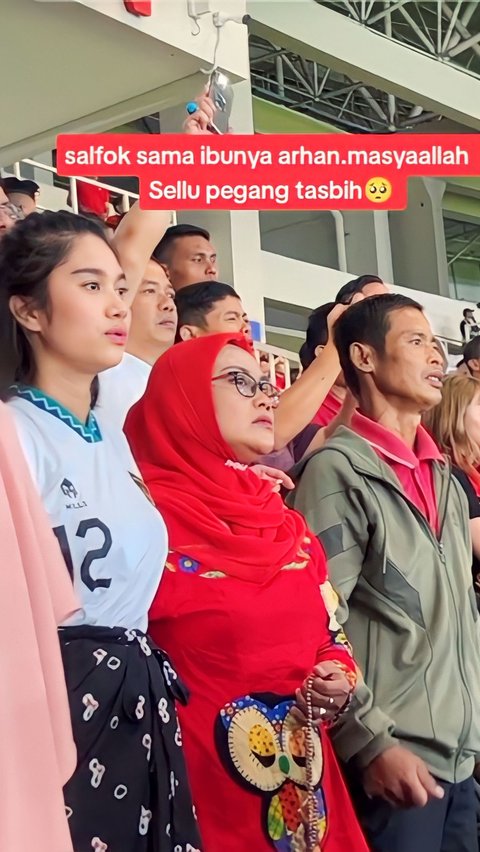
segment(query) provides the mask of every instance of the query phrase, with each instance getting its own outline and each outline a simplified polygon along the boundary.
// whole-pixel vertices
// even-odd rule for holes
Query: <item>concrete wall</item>
[[[288,257],[323,266],[338,268],[339,264],[334,219],[329,211],[261,211],[259,215],[261,242],[262,249]]]
[[[263,283],[263,295],[267,298],[303,306],[313,309],[326,302],[333,300],[340,287],[352,277],[350,273],[343,273],[336,270],[316,266],[265,252],[261,252],[261,279]],[[403,293],[417,300],[424,306],[433,328],[436,334],[454,341],[460,340],[459,325],[462,318],[462,312],[465,307],[474,307],[473,303],[456,301],[433,294],[395,285],[391,288],[396,292]],[[360,274],[363,270],[357,269],[352,274]]]
[[[444,296],[449,296],[448,274],[443,220],[442,199],[446,184],[441,180],[423,179],[410,179],[409,184],[408,208],[404,211],[391,211],[389,215],[393,268],[393,278],[396,284]]]

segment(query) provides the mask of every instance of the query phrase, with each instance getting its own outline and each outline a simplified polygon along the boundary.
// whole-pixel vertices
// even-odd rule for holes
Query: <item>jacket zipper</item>
[[[448,478],[446,486],[442,489],[443,505],[443,509],[440,521],[438,534],[434,534],[430,525],[423,514],[398,487],[394,482],[362,470],[361,473],[369,478],[388,484],[406,502],[437,549],[442,564],[446,569],[446,561],[442,538],[445,522],[451,483],[451,466],[448,464]],[[464,671],[462,656],[460,652],[460,639],[463,634],[457,608],[453,605],[457,630],[457,656],[460,675],[464,688],[462,698],[464,710],[464,722],[455,760],[454,774],[455,780],[459,761],[467,736],[467,715],[471,721],[473,710],[466,675]],[[452,599],[454,602],[454,595],[448,572],[444,571],[448,583]],[[442,485],[444,475],[442,473]]]

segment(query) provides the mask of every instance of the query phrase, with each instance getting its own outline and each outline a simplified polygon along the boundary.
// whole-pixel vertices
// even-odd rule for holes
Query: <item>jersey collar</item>
[[[86,423],[82,423],[76,416],[54,399],[38,389],[34,387],[23,385],[15,385],[13,388],[15,395],[30,402],[42,410],[52,415],[64,423],[86,441],[89,443],[96,443],[102,441],[102,436],[97,421],[92,412],[89,413]]]

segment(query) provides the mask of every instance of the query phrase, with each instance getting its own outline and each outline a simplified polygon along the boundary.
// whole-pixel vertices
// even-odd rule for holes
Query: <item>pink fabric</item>
[[[5,852],[73,852],[63,800],[62,787],[75,769],[76,757],[56,626],[78,608],[69,576],[47,518],[33,485],[6,406],[0,403],[0,611],[1,642],[0,647],[1,685],[0,718],[0,851]]]
[[[433,530],[438,533],[438,505],[435,489],[432,461],[440,461],[444,458],[438,447],[423,426],[418,427],[414,449],[412,451],[400,437],[363,414],[357,411],[352,427],[356,433],[367,440],[378,455],[389,464],[399,480],[405,494],[412,503],[424,514]]]

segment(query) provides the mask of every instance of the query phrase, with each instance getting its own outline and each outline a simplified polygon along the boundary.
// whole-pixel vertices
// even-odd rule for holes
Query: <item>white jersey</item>
[[[144,395],[152,366],[141,359],[129,353],[125,353],[121,362],[116,366],[102,372],[98,375],[99,385],[99,395],[95,412],[101,412],[103,422],[108,422],[113,427],[122,429],[129,409]]]
[[[16,424],[18,435],[32,475],[50,519],[82,608],[67,624],[85,624],[110,627],[116,626],[146,630],[148,610],[158,587],[167,554],[167,535],[163,519],[150,500],[121,429],[110,429],[91,414],[86,426],[53,399],[36,389],[21,387],[8,404]]]

